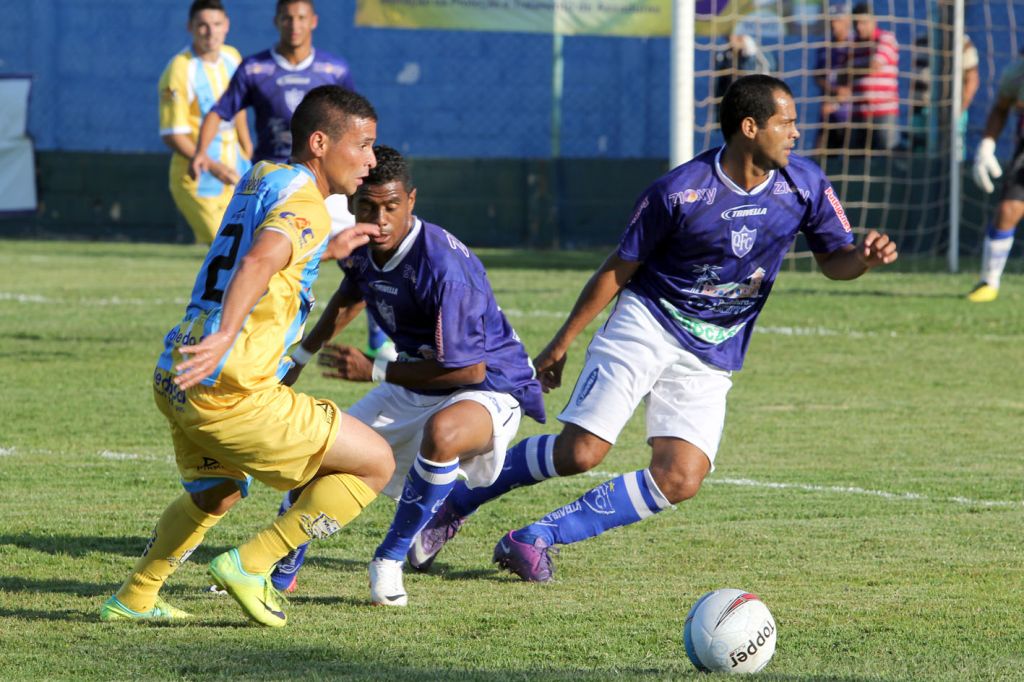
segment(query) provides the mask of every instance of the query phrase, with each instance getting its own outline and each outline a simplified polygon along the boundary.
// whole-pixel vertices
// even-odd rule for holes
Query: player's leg
[[[420,450],[406,476],[402,495],[398,501],[394,518],[382,542],[376,549],[370,566],[371,600],[374,604],[404,606],[408,600],[402,582],[402,564],[415,537],[443,504],[455,483],[462,461],[470,460],[493,450],[495,436],[494,419],[490,410],[483,403],[472,400],[458,400],[445,405],[429,417],[424,425]],[[507,399],[503,410],[518,417],[519,408],[514,400]]]
[[[186,492],[174,500],[163,512],[143,553],[116,594],[103,605],[100,614],[102,620],[157,618],[165,617],[180,618],[189,615],[165,603],[158,595],[159,590],[174,571],[185,562],[202,541],[205,535],[247,491],[249,481],[243,477],[236,479],[228,477],[198,478],[204,463],[210,460],[205,452],[189,439],[178,425],[171,419],[170,426],[179,469],[185,481]],[[163,411],[168,403],[158,391],[157,404]]]
[[[1024,169],[1014,170],[1006,180],[1007,185],[1004,191],[1004,198],[998,205],[995,219],[986,232],[983,244],[979,281],[968,295],[970,302],[990,302],[996,299],[1001,282],[1001,277],[1013,245],[1016,226],[1024,216]],[[1024,154],[1017,158],[1024,162]]]
[[[221,196],[207,197],[200,197],[196,196],[197,184],[185,173],[183,178],[177,179],[172,177],[170,187],[172,198],[176,206],[189,225],[193,232],[197,243],[207,245],[211,244],[219,229],[223,214],[230,197],[230,192],[226,198]]]
[[[551,579],[553,568],[547,550],[553,545],[577,542],[644,519],[696,494],[716,455],[724,423],[726,396],[731,386],[730,373],[707,365],[666,338],[652,333],[649,340],[671,364],[665,368],[646,396],[647,436],[652,449],[652,462],[649,468],[624,474],[595,487],[576,500],[550,513],[536,522],[506,535],[495,548],[494,561],[526,580],[543,582]],[[600,438],[591,432],[586,436],[575,437],[581,443],[570,450],[577,467],[596,466]],[[588,414],[576,415],[588,432],[591,428]]]

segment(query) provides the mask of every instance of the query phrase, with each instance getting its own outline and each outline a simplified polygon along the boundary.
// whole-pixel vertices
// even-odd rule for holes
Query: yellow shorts
[[[168,381],[158,379],[154,384],[156,404],[170,423],[177,464],[187,490],[200,490],[215,482],[211,479],[236,480],[244,493],[248,475],[281,491],[301,486],[312,479],[338,434],[342,413],[333,401],[317,399],[281,385],[248,394],[230,393],[204,386],[193,387],[183,394]]]
[[[176,206],[190,226],[198,243],[211,244],[218,231],[224,214],[233,194],[234,186],[226,185],[219,195],[211,197],[197,197],[197,181],[192,179],[187,173],[187,161],[180,163],[176,154],[171,166],[169,185],[170,192]]]

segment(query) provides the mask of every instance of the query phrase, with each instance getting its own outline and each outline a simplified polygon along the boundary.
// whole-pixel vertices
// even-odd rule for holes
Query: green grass
[[[580,476],[519,490],[483,508],[439,559],[435,575],[409,575],[410,608],[369,608],[365,565],[390,520],[391,502],[379,500],[348,528],[312,551],[283,632],[250,626],[232,600],[205,595],[205,563],[271,519],[279,496],[263,486],[230,514],[163,590],[169,601],[199,615],[191,625],[103,624],[97,609],[125,577],[161,510],[179,491],[166,425],[152,403],[148,377],[166,331],[179,317],[203,253],[195,247],[53,242],[0,242],[0,667],[6,679],[72,678],[431,679],[704,679],[687,663],[681,640],[682,620],[693,600],[712,588],[739,587],[757,592],[779,622],[778,652],[762,678],[785,680],[1024,680],[1023,461],[1021,446],[1024,279],[1010,275],[996,304],[973,307],[962,299],[972,275],[876,273],[853,283],[836,283],[812,273],[783,273],[752,344],[746,369],[736,375],[718,467],[698,497],[641,524],[562,549],[555,585],[530,585],[497,572],[488,561],[497,537],[575,497],[601,479]],[[489,251],[482,253],[500,301],[531,352],[537,352],[556,329],[601,254],[558,255]],[[648,457],[640,414],[598,471],[606,474],[644,467]],[[366,389],[305,373],[298,387],[350,404]],[[339,275],[327,265],[317,292],[326,301]],[[570,357],[569,380],[578,370],[586,339],[582,338]],[[567,396],[567,387],[547,399],[552,419]],[[526,421],[520,435],[546,432],[544,427]],[[344,335],[358,343],[365,333],[358,325]]]

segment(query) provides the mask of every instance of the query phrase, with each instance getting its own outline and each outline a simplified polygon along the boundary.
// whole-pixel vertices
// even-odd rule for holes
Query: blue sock
[[[371,316],[367,315],[368,339],[368,345],[370,350],[377,350],[386,343],[389,339],[380,326],[376,324]]]
[[[459,466],[458,460],[447,463],[430,462],[418,454],[406,477],[402,495],[398,503],[393,521],[384,539],[374,553],[374,558],[404,560],[414,537],[437,511],[451,491],[455,483]]]
[[[573,502],[550,513],[538,521],[515,532],[517,540],[531,544],[535,539],[540,538],[547,544],[568,544],[596,536],[610,529],[634,523],[672,506],[657,487],[648,469],[625,474],[595,487]]]
[[[484,503],[518,487],[528,486],[557,476],[553,462],[553,451],[556,435],[543,435],[526,438],[511,448],[507,453],[504,466],[497,479],[491,486],[476,488],[468,488],[464,481],[458,481],[449,496],[448,503],[456,513],[464,517],[471,514]]]

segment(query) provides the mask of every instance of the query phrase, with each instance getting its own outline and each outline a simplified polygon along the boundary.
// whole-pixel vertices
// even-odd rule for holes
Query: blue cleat
[[[304,563],[305,556],[309,543],[305,543],[294,550],[278,561],[271,574],[271,580],[275,588],[281,592],[290,593],[295,591],[297,584],[297,573]]]

